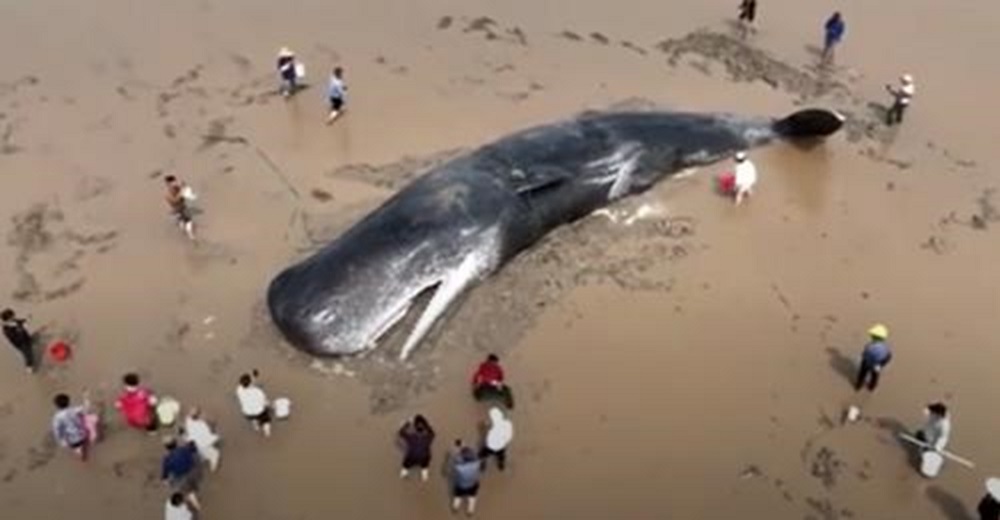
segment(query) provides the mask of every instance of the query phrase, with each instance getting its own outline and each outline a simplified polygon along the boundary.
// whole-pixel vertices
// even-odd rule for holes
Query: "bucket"
[[[291,407],[291,403],[290,399],[282,397],[283,398],[276,398],[273,404],[274,415],[276,419],[287,419],[290,415]]]
[[[166,426],[172,426],[176,421],[180,411],[181,407],[180,403],[172,397],[162,397],[159,401],[156,407],[157,418],[160,424]]]
[[[734,173],[730,172],[726,172],[719,176],[717,180],[718,184],[718,191],[723,195],[733,195],[735,192],[736,177]]]
[[[936,477],[939,473],[943,465],[944,457],[938,452],[931,450],[924,450],[921,455],[921,466],[920,470],[923,476],[930,478]]]
[[[62,341],[57,341],[48,346],[48,352],[51,358],[58,362],[65,362],[71,357],[72,351],[71,347],[66,343]]]

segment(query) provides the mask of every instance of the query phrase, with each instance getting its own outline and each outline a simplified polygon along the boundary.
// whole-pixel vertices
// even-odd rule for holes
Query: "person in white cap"
[[[1000,520],[1000,478],[993,477],[986,480],[986,484],[987,494],[983,497],[978,506],[977,510],[980,520]]]
[[[295,54],[286,46],[279,50],[277,61],[277,70],[282,83],[281,90],[282,94],[286,97],[294,94],[297,88],[297,76]]]
[[[497,459],[497,466],[500,471],[504,470],[506,463],[506,452],[514,434],[512,422],[507,418],[499,407],[491,407],[489,411],[489,425],[488,430],[479,454],[482,470],[486,469],[488,460],[491,455]]]
[[[905,74],[900,77],[900,84],[898,88],[891,85],[886,85],[887,91],[893,96],[894,100],[892,105],[888,110],[886,116],[886,123],[891,126],[902,122],[904,113],[906,109],[910,104],[915,93],[915,85],[912,76],[908,74]]]
[[[734,171],[734,181],[735,203],[738,205],[742,203],[743,198],[752,195],[752,190],[757,181],[757,171],[755,165],[749,160],[745,151],[736,152],[735,159],[736,163]]]

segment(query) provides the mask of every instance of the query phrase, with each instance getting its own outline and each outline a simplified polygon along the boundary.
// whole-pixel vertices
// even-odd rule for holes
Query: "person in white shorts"
[[[734,172],[735,180],[735,204],[740,205],[744,197],[752,195],[752,190],[757,181],[757,171],[755,166],[748,158],[746,152],[740,151],[735,156],[736,163]]]

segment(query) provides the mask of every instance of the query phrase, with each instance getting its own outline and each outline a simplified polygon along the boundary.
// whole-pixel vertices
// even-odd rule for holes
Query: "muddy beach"
[[[6,189],[0,192],[0,303],[29,316],[46,340],[65,339],[74,345],[74,358],[28,377],[10,348],[0,354],[0,506],[10,518],[160,518],[166,490],[159,482],[159,440],[125,430],[112,407],[121,374],[134,369],[156,390],[202,408],[218,425],[224,440],[222,469],[203,485],[204,518],[447,518],[447,485],[437,471],[427,485],[399,481],[392,433],[414,411],[428,415],[438,431],[435,468],[454,437],[473,441],[483,410],[467,397],[470,371],[485,352],[499,352],[519,396],[509,470],[484,477],[479,518],[768,518],[813,519],[972,518],[986,476],[999,473],[996,340],[1000,214],[991,157],[1000,74],[992,56],[1000,7],[974,0],[957,9],[924,0],[901,7],[841,1],[849,31],[832,67],[817,67],[820,26],[833,6],[782,1],[760,5],[758,31],[745,41],[731,24],[736,4],[620,2],[561,5],[451,1],[342,3],[194,0],[142,6],[117,0],[87,5],[44,0],[0,6],[0,172]],[[776,146],[752,152],[762,179],[751,201],[738,209],[713,193],[713,179],[730,165],[702,168],[556,231],[472,291],[407,364],[399,365],[392,344],[357,359],[316,361],[296,353],[278,339],[263,310],[263,291],[272,274],[325,243],[425,169],[516,129],[601,107],[666,108],[778,115],[812,104],[834,108],[849,116],[847,130],[820,148]],[[923,404],[941,398],[954,410],[953,449],[977,462],[975,471],[951,464],[932,482],[921,478],[895,434],[920,423]],[[109,432],[85,466],[54,445],[48,434],[52,394],[87,389],[106,410]],[[245,425],[233,396],[237,376],[260,368],[267,390],[294,400],[293,417],[264,442]],[[855,396],[850,383],[867,327],[876,320],[890,324],[896,357],[876,394]],[[161,193],[164,175],[180,175],[199,192],[199,245],[190,245],[172,222]],[[287,102],[277,93],[272,60],[281,45],[293,47],[308,66],[308,88]],[[917,77],[918,93],[902,127],[887,130],[880,122],[888,101],[882,86],[905,71]],[[333,126],[323,126],[325,71],[338,63],[346,68],[350,110]],[[840,416],[848,403],[862,406],[861,421],[844,426]]]

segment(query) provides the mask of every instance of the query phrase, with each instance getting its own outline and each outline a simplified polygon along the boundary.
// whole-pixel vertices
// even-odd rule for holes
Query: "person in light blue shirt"
[[[334,68],[330,78],[327,92],[330,108],[326,124],[330,124],[342,114],[345,109],[347,87],[343,77],[343,69],[339,66]]]
[[[880,324],[876,324],[868,330],[871,340],[865,347],[862,353],[859,372],[855,385],[856,390],[860,390],[867,384],[868,391],[874,391],[878,384],[881,373],[892,359],[892,352],[886,341],[889,333],[887,326]]]

